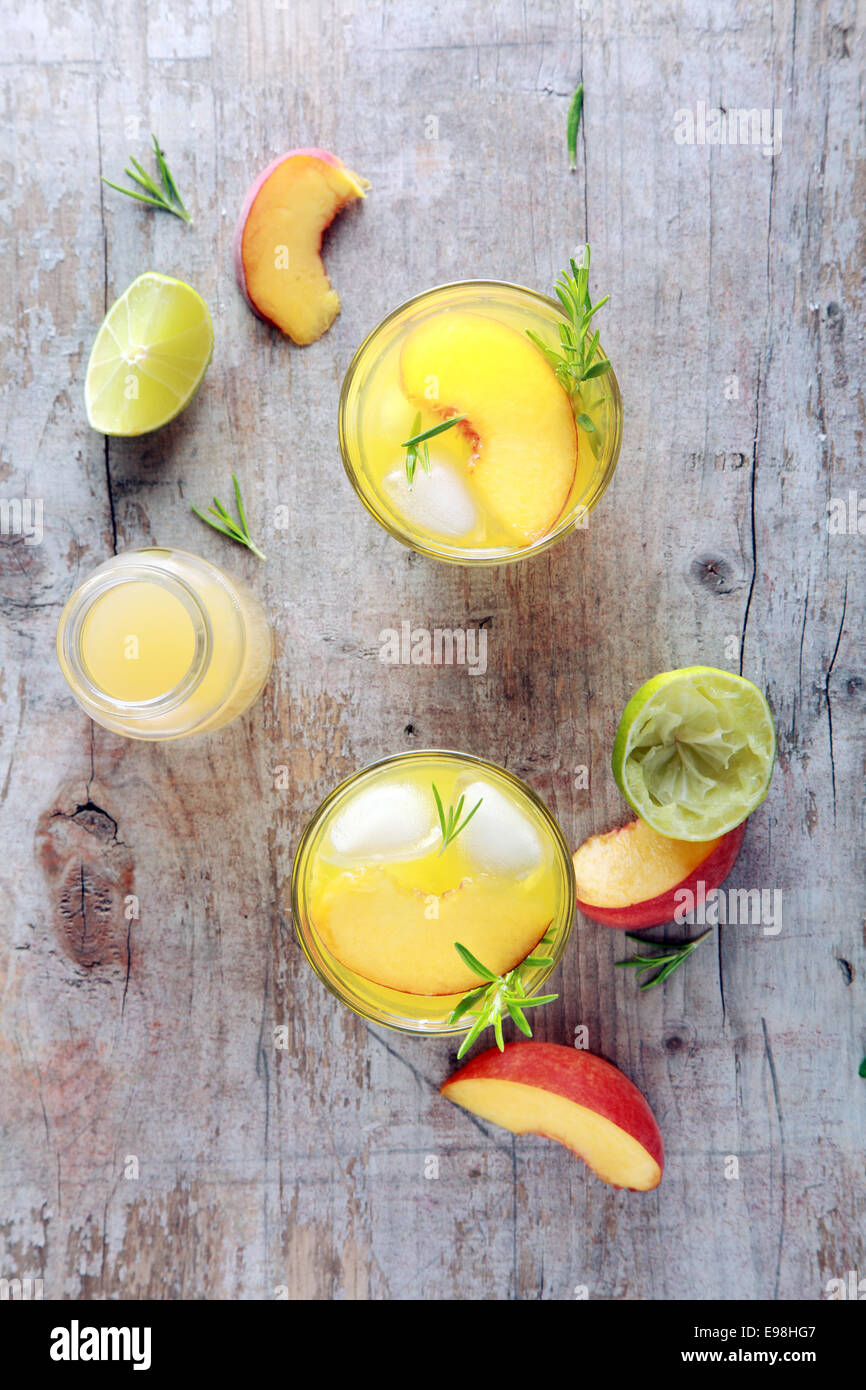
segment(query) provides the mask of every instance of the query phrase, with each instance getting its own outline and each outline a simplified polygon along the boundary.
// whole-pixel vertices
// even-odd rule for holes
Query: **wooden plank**
[[[818,1298],[829,1279],[865,1266],[858,1210],[865,1133],[857,1067],[864,1052],[862,535],[828,533],[827,502],[857,489],[863,406],[858,392],[862,179],[855,142],[863,38],[842,1],[755,14],[732,2],[705,7],[524,5],[327,4],[168,8],[153,1],[105,10],[84,0],[70,7],[31,4],[11,20],[3,61],[0,173],[6,195],[5,366],[2,496],[44,499],[43,543],[1,536],[3,895],[14,907],[1,938],[4,1246],[0,1276],[43,1277],[46,1297]],[[643,996],[613,963],[627,952],[621,937],[580,919],[538,1037],[570,1042],[578,1025],[647,1092],[667,1140],[668,1170],[659,1192],[645,1197],[605,1190],[561,1149],[482,1126],[436,1097],[454,1048],[370,1028],[336,1004],[311,974],[292,936],[287,899],[293,849],[306,819],[337,779],[381,754],[437,743],[484,754],[529,778],[575,843],[624,815],[607,766],[617,717],[629,693],[654,671],[698,661],[742,670],[767,688],[780,728],[780,760],[770,797],[753,819],[731,885],[782,892],[782,931],[729,925],[660,991]],[[435,282],[482,274],[547,288],[566,254],[587,236],[627,413],[618,476],[586,531],[531,564],[475,573],[432,564],[397,546],[362,510],[345,480],[336,445],[336,395],[355,345],[390,307]],[[279,654],[273,680],[251,716],[212,739],[161,748],[124,742],[89,724],[66,693],[51,650],[58,610],[78,580],[114,550],[153,542],[191,547],[250,579],[273,613]],[[344,311],[322,342],[298,352],[250,315],[233,284],[229,251],[234,219],[250,177],[283,148],[312,143],[334,149],[374,182],[372,194],[329,232],[326,259]],[[147,267],[193,282],[213,309],[218,347],[202,391],[180,420],[151,438],[105,443],[86,428],[81,392],[89,345],[107,304]],[[488,673],[382,665],[379,633],[407,619],[415,626],[487,626]],[[193,229],[135,207],[97,181],[118,175],[130,149],[141,158],[156,129],[196,213]],[[677,111],[781,107],[782,146],[772,159],[752,145],[677,144]],[[204,529],[187,508],[227,489],[235,468],[269,558],[264,566]],[[576,175],[567,173],[564,116],[577,79],[587,90]],[[139,897],[140,918],[123,917],[127,895]]]

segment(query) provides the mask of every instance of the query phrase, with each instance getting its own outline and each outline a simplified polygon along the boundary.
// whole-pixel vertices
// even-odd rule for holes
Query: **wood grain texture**
[[[827,1280],[866,1268],[862,1228],[864,1165],[864,810],[863,535],[828,533],[827,502],[862,490],[863,8],[848,0],[756,7],[740,2],[535,3],[188,3],[38,0],[5,12],[0,135],[5,376],[0,496],[44,499],[44,541],[0,536],[2,862],[2,1277],[43,1277],[46,1298],[572,1298],[582,1285],[591,1298],[822,1298]],[[645,1196],[610,1191],[557,1147],[488,1128],[437,1098],[454,1049],[368,1027],[325,993],[294,943],[287,904],[292,852],[306,819],[336,780],[377,756],[427,744],[466,748],[523,774],[552,807],[573,843],[624,818],[608,765],[613,731],[627,695],[656,670],[698,662],[740,669],[767,689],[780,729],[780,756],[772,792],[751,822],[731,885],[782,890],[783,930],[729,925],[661,990],[638,997],[619,935],[579,919],[539,1038],[569,1042],[577,1025],[647,1093],[665,1137],[669,1164],[660,1190]],[[587,236],[626,408],[619,473],[587,530],[530,564],[478,573],[422,561],[379,530],[351,493],[336,448],[336,396],[355,345],[389,308],[433,283],[480,274],[547,288],[567,253]],[[262,700],[246,719],[213,738],[163,747],[125,742],[90,724],[68,695],[52,654],[58,611],[78,580],[115,550],[155,542],[192,548],[250,579],[274,616],[278,665]],[[248,182],[278,152],[305,143],[334,149],[374,187],[328,234],[327,264],[344,309],[324,340],[300,352],[249,314],[231,278],[230,233]],[[88,350],[108,303],[146,268],[189,279],[212,306],[218,343],[202,392],[178,421],[150,438],[106,442],[87,428],[81,391]],[[409,619],[416,627],[487,625],[488,674],[382,665],[379,632]],[[139,208],[102,186],[155,129],[195,213],[194,228]],[[782,109],[781,150],[675,143],[675,112],[697,105]],[[234,467],[270,559],[264,567],[198,524],[188,505],[226,490]],[[567,174],[565,112],[578,79],[586,90],[577,174]],[[121,918],[126,894],[140,898],[139,920]],[[739,1158],[739,1179],[725,1180],[725,1156]]]

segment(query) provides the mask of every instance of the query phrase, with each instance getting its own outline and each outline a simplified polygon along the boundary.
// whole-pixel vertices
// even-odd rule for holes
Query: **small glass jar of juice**
[[[97,568],[71,596],[61,615],[56,639],[59,665],[78,703],[94,721],[117,733],[137,739],[166,740],[218,729],[246,711],[260,694],[271,669],[273,650],[271,629],[262,605],[248,587],[205,559],[180,550],[148,548],[120,553]]]
[[[530,998],[560,960],[572,927],[575,905],[574,869],[568,848],[553,815],[527,785],[503,769],[470,755],[442,750],[418,750],[373,763],[338,786],[320,806],[304,832],[296,854],[292,878],[292,911],[298,939],[313,969],[336,996],[365,1019],[409,1032],[432,1034],[467,1032],[472,1016],[450,1017],[467,993],[485,984],[456,949],[458,944],[495,976],[519,973],[519,988]]]
[[[526,288],[502,282],[474,280],[436,287],[398,307],[361,343],[345,376],[339,408],[339,435],[343,461],[351,483],[373,517],[398,540],[431,557],[460,564],[502,564],[544,551],[563,537],[582,527],[612,478],[621,449],[622,405],[617,380],[602,346],[595,346],[595,371],[574,393],[565,389],[551,364],[569,322],[561,303]],[[430,432],[419,451],[407,451],[406,442]]]

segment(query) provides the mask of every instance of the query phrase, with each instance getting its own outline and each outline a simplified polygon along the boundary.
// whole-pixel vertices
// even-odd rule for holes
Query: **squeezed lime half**
[[[88,363],[85,384],[85,401],[89,425],[108,436],[134,436],[153,431],[176,417],[195,395],[210,362],[213,349],[213,326],[208,307],[199,294],[185,282],[154,272],[147,272],[138,277],[112,305],[97,334]]]
[[[739,825],[767,796],[777,750],[774,722],[764,695],[751,681],[733,673],[709,667],[692,667],[661,673],[645,683],[627,703],[615,738],[612,763],[616,783],[637,815],[660,833],[675,839],[698,841],[718,837]]]

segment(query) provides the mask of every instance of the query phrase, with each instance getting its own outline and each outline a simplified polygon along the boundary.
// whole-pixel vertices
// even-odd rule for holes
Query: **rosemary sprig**
[[[639,955],[614,963],[619,968],[635,968],[638,975],[651,970],[658,970],[653,978],[641,983],[639,987],[642,991],[650,989],[663,982],[688,958],[701,942],[713,933],[711,928],[690,941],[675,944],[671,948],[666,943],[646,942],[642,936],[634,933],[625,933],[629,938],[645,945],[662,946],[662,950],[654,955]]]
[[[461,795],[456,806],[450,805],[446,813],[440,794],[435,784],[432,785],[442,837],[442,844],[439,851],[439,856],[443,853],[449,844],[459,835],[469,822],[482,804],[483,798],[480,798],[468,815],[460,822],[466,796]]]
[[[460,942],[453,945],[466,966],[486,982],[466,993],[451,1014],[449,1022],[454,1023],[470,1012],[475,1018],[456,1055],[459,1061],[486,1027],[493,1026],[497,1046],[501,1052],[505,1049],[501,1022],[505,1012],[526,1037],[531,1037],[532,1033],[524,1011],[529,1008],[545,1004],[558,998],[557,994],[528,996],[521,975],[522,969],[551,965],[554,959],[550,956],[529,954],[520,965],[502,976],[498,976],[474,957]],[[550,928],[538,944],[543,949],[548,943]]]
[[[426,473],[430,474],[431,466],[427,441],[437,435],[442,433],[466,418],[464,415],[454,416],[425,431],[419,432],[422,417],[419,410],[414,418],[411,437],[400,445],[407,450],[406,459],[406,469],[408,485],[411,490],[417,465],[420,461]]]
[[[208,508],[209,516],[193,505],[190,509],[201,519],[216,530],[245,546],[261,559],[267,559],[264,553],[251,539],[243,504],[239,482],[236,475],[232,473],[239,523],[234,520],[217,497],[212,498],[214,505]]]
[[[571,172],[576,171],[576,156],[577,136],[583,102],[583,84],[580,83],[574,93],[569,108],[567,120],[567,141]]]
[[[152,133],[152,139],[158,170],[162,184],[162,189],[133,156],[129,156],[130,164],[134,167],[123,169],[126,175],[144,189],[144,193],[121,186],[103,177],[102,181],[115,190],[138,201],[172,213],[188,224],[193,220],[185,207],[156,136]]]
[[[590,264],[590,247],[586,243],[581,266],[572,258],[569,263],[570,268],[562,271],[554,289],[569,321],[559,324],[559,351],[549,347],[537,333],[526,329],[527,334],[548,360],[558,379],[575,402],[580,404],[580,390],[584,383],[611,370],[607,358],[598,357],[599,331],[590,332],[593,316],[610,300],[607,294],[593,306],[588,289],[588,280]],[[588,433],[594,432],[594,424],[586,412],[576,414],[577,423]]]

